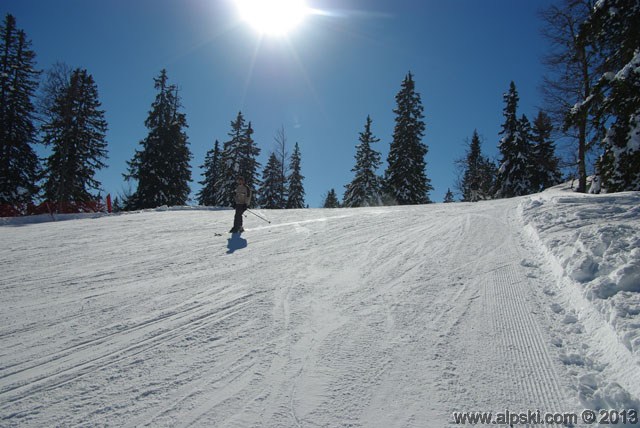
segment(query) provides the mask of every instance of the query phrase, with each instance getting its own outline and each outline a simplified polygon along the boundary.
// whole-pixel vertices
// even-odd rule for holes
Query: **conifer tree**
[[[373,135],[371,129],[372,119],[367,115],[364,131],[359,134],[359,138],[360,144],[357,146],[355,158],[357,162],[352,170],[354,173],[354,179],[346,186],[346,190],[343,199],[343,205],[347,207],[378,206],[382,204],[382,179],[377,175],[377,171],[381,164],[381,154],[375,150],[370,146],[380,140]]]
[[[167,71],[163,69],[158,77],[154,79],[154,84],[157,94],[145,123],[149,133],[145,139],[140,142],[141,149],[137,150],[132,160],[128,162],[129,171],[124,178],[137,180],[138,184],[137,189],[131,196],[128,208],[137,209],[153,208],[164,205],[171,206],[183,205],[187,203],[190,191],[189,183],[191,179],[191,171],[189,163],[192,156],[188,146],[188,139],[184,130],[187,126],[185,113],[180,113],[181,103],[177,87],[168,83]]]
[[[594,89],[600,76],[598,72],[602,65],[603,55],[595,48],[580,42],[579,35],[581,27],[593,9],[596,0],[560,0],[549,5],[547,9],[540,12],[544,23],[543,34],[549,42],[549,48],[542,61],[548,69],[541,87],[545,102],[545,111],[549,114],[556,133],[571,145],[569,165],[575,166],[578,180],[577,191],[584,193],[587,189],[587,171],[588,155],[592,150],[603,131],[602,122],[587,109],[577,109],[568,122],[566,117],[576,104],[581,104],[588,100],[601,102]]]
[[[252,189],[256,189],[260,186],[259,171],[261,165],[257,160],[258,157],[261,151],[253,139],[254,132],[250,121],[247,126],[241,147],[240,169],[247,185]]]
[[[400,90],[396,96],[397,107],[393,110],[396,116],[393,137],[388,158],[388,166],[385,172],[385,186],[387,194],[400,205],[429,203],[429,192],[433,189],[425,173],[426,165],[425,157],[429,148],[421,141],[424,135],[425,127],[422,102],[420,96],[416,91],[412,74],[408,73],[403,82]]]
[[[503,136],[498,146],[502,156],[497,177],[497,185],[496,197],[505,198],[530,194],[532,187],[531,182],[530,151],[530,121],[523,115],[521,119],[517,119],[517,107],[519,99],[515,84],[511,81],[509,92],[504,95],[505,105],[503,112],[505,118],[500,135]]]
[[[204,169],[204,180],[199,183],[204,187],[197,193],[198,204],[205,206],[218,206],[223,205],[216,198],[217,191],[221,178],[221,153],[218,140],[216,140],[214,144],[214,148],[208,151],[206,154],[204,165],[200,167]]]
[[[324,200],[323,208],[340,208],[340,203],[336,193],[334,188],[330,189],[325,197],[325,202]]]
[[[449,189],[448,189],[446,194],[445,195],[443,203],[450,203],[454,202],[454,196],[453,192]]]
[[[559,160],[555,153],[555,145],[551,138],[553,127],[550,117],[544,111],[539,111],[538,115],[534,121],[531,135],[532,147],[532,168],[531,172],[532,182],[532,191],[537,192],[561,183],[562,177],[559,166]]]
[[[281,166],[280,179],[283,183],[279,187],[281,192],[280,199],[283,204],[280,208],[285,208],[286,202],[288,199],[288,190],[287,167],[287,163],[288,153],[286,147],[286,136],[284,126],[281,126],[281,128],[277,130],[274,138],[275,142],[275,153],[279,160]]]
[[[283,184],[280,176],[282,169],[280,159],[272,152],[264,169],[262,176],[262,182],[258,198],[258,202],[261,207],[267,209],[278,209],[283,207],[282,194],[282,188]]]
[[[221,173],[220,185],[217,190],[216,199],[222,206],[233,206],[235,197],[236,179],[240,176],[244,178],[246,185],[252,189],[259,188],[260,182],[258,175],[258,170],[260,165],[257,161],[260,151],[252,137],[253,131],[251,123],[246,123],[243,114],[239,112],[235,121],[231,121],[231,130],[229,133],[230,140],[224,143],[221,155]],[[252,198],[252,206],[255,202],[255,198]]]
[[[38,158],[32,147],[36,135],[35,118],[35,110],[32,99],[37,88],[39,72],[35,70],[35,53],[31,49],[31,42],[27,38],[25,33],[17,28],[15,18],[8,13],[0,27],[0,210],[4,205],[14,213],[25,213],[25,208],[37,196],[38,190],[37,184],[40,167]]]
[[[301,173],[301,155],[298,143],[296,143],[290,159],[290,168],[289,166],[290,173],[288,177],[287,189],[288,191],[288,196],[286,208],[292,209],[305,208],[305,193],[303,185],[304,176]]]
[[[486,199],[490,197],[494,186],[496,172],[496,168],[493,162],[482,154],[480,137],[475,129],[471,139],[466,157],[462,160],[458,161],[462,168],[462,178],[458,186],[462,196],[462,201],[469,202],[475,202],[481,199]]]
[[[64,210],[74,210],[81,209],[82,204],[95,199],[89,190],[99,190],[101,184],[95,178],[96,171],[107,166],[102,162],[107,156],[107,146],[106,137],[107,125],[98,97],[98,90],[93,78],[86,70],[78,68],[72,71],[66,87],[61,88],[51,106],[42,129],[44,144],[50,146],[52,152],[46,161],[44,191],[46,199],[56,203]]]
[[[582,45],[594,47],[605,59],[603,64],[601,77],[595,88],[595,96],[573,109],[573,120],[583,112],[593,112],[601,122],[610,124],[603,140],[604,152],[598,166],[602,176],[602,185],[609,191],[640,190],[640,4],[635,0],[600,0],[582,27],[580,38]]]

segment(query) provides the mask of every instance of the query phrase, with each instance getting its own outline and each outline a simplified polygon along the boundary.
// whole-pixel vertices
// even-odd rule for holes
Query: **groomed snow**
[[[269,225],[249,214],[242,238],[227,239],[234,212],[191,209],[169,209],[110,216],[81,216],[0,220],[0,294],[0,426],[36,426],[371,427],[453,427],[453,411],[579,411],[585,408],[637,408],[640,395],[639,339],[640,197],[637,192],[617,195],[577,195],[559,187],[535,196],[496,201],[384,208],[259,211],[273,222]]]

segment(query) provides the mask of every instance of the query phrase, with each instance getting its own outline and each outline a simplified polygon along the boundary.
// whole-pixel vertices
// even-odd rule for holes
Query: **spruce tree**
[[[462,167],[462,178],[459,185],[459,190],[462,194],[462,201],[469,202],[475,202],[481,199],[486,199],[490,197],[494,186],[496,171],[495,166],[491,160],[482,155],[480,137],[475,129],[471,139],[466,157],[458,162]]]
[[[16,19],[9,13],[0,27],[0,211],[4,206],[9,214],[24,214],[28,204],[32,203],[38,192],[37,184],[40,167],[38,158],[32,147],[36,136],[35,117],[35,110],[32,99],[37,88],[39,72],[35,70],[35,53],[31,49],[31,43],[24,32],[16,27]]]
[[[46,199],[60,205],[58,209],[75,211],[83,208],[82,204],[93,200],[97,197],[91,194],[89,190],[99,190],[101,184],[95,178],[96,171],[107,166],[102,162],[107,156],[107,146],[106,137],[107,125],[98,97],[97,87],[92,76],[85,69],[74,69],[66,86],[58,92],[56,99],[52,101],[48,116],[42,127],[43,143],[51,147],[52,154],[47,158],[44,189]]]
[[[325,199],[323,206],[323,208],[340,208],[340,203],[334,188],[333,190],[333,188],[329,190],[324,199]]]
[[[185,205],[188,201],[190,190],[191,171],[189,163],[192,157],[188,144],[188,138],[183,129],[187,127],[186,116],[180,112],[181,103],[177,87],[168,83],[167,71],[163,69],[158,77],[154,79],[154,84],[157,94],[145,123],[149,132],[146,138],[140,142],[141,149],[137,150],[133,158],[129,163],[129,171],[124,178],[137,180],[138,184],[137,188],[129,200],[129,208],[136,209],[154,208],[165,205],[170,206]]]
[[[377,171],[381,164],[381,155],[370,146],[380,140],[374,136],[371,130],[372,119],[367,115],[364,131],[359,134],[359,144],[356,149],[356,162],[352,172],[354,172],[354,179],[346,186],[346,190],[343,199],[343,205],[347,207],[378,206],[382,204],[382,179],[377,175]]]
[[[284,126],[281,126],[281,128],[277,130],[276,134],[274,138],[275,142],[275,153],[279,160],[281,166],[280,179],[283,185],[279,186],[281,193],[279,200],[283,202],[281,208],[285,208],[288,197],[287,163],[288,153],[286,147],[286,136]]]
[[[221,173],[220,185],[216,191],[216,199],[222,206],[234,206],[236,181],[239,176],[244,177],[246,185],[252,189],[259,188],[260,182],[258,175],[258,170],[260,165],[257,161],[260,151],[252,137],[253,131],[251,123],[246,124],[243,114],[239,112],[235,121],[231,121],[231,130],[229,133],[230,140],[224,143],[221,155]],[[252,206],[255,202],[255,198],[252,198]]]
[[[538,115],[534,121],[531,134],[532,148],[532,191],[537,192],[561,183],[562,179],[562,175],[560,171],[559,160],[555,152],[555,145],[551,138],[553,130],[551,119],[545,112],[539,111]]]
[[[530,151],[530,121],[523,115],[521,119],[517,119],[517,107],[519,99],[515,84],[511,81],[509,92],[504,95],[505,105],[503,112],[505,118],[500,135],[503,136],[498,146],[502,156],[496,182],[496,197],[505,198],[530,194],[532,187],[531,182]]]
[[[251,122],[249,121],[241,147],[240,171],[241,171],[247,185],[252,189],[258,188],[260,184],[259,173],[259,169],[261,166],[257,159],[261,151],[255,142],[253,138],[254,133]]]
[[[433,189],[425,171],[426,166],[425,157],[429,148],[421,141],[424,135],[425,127],[422,102],[420,96],[416,91],[412,74],[408,73],[403,82],[400,90],[396,96],[397,107],[393,110],[396,116],[393,137],[388,158],[388,166],[385,172],[385,187],[389,197],[393,198],[400,205],[429,203],[429,192]]]
[[[221,153],[218,140],[216,140],[214,144],[214,148],[208,151],[206,154],[204,165],[200,167],[204,169],[204,180],[199,183],[203,186],[197,195],[198,203],[204,206],[216,206],[223,205],[216,198],[217,191],[221,177]]]
[[[305,208],[305,193],[303,185],[304,176],[301,173],[301,155],[298,143],[296,143],[290,159],[290,168],[289,166],[290,173],[288,177],[287,186],[288,196],[286,208],[292,209]]]
[[[266,209],[277,209],[282,208],[283,202],[281,199],[283,182],[282,182],[280,176],[282,169],[280,159],[272,152],[264,169],[262,176],[262,181],[258,199],[259,206]]]
[[[595,89],[596,96],[573,110],[574,117],[584,111],[594,112],[601,122],[610,124],[603,140],[604,152],[598,166],[602,176],[602,185],[610,192],[630,190],[640,190],[640,4],[635,0],[600,0],[581,29],[580,39],[583,45],[594,47],[605,58],[600,79]],[[600,103],[595,101],[602,99]]]
[[[449,189],[448,189],[446,194],[445,195],[443,203],[450,203],[454,202],[454,196],[453,192]]]

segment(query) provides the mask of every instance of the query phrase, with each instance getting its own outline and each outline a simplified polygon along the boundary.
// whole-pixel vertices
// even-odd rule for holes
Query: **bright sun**
[[[305,16],[309,13],[309,9],[303,0],[236,0],[242,19],[248,23],[257,31],[261,34],[271,36],[281,36],[285,35],[301,23]]]

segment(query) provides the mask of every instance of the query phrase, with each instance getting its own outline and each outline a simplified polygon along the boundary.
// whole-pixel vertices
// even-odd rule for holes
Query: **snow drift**
[[[530,237],[540,244],[561,285],[561,293],[567,302],[567,312],[557,303],[554,312],[563,314],[565,323],[571,326],[578,321],[588,325],[582,348],[564,357],[585,370],[579,377],[580,397],[585,405],[595,407],[637,406],[637,402],[627,394],[632,390],[636,398],[640,392],[640,193],[632,192],[607,195],[585,195],[569,193],[563,185],[524,200],[520,208]],[[623,383],[628,391],[615,391],[619,385],[604,381],[601,373],[622,373],[617,382]],[[583,331],[569,327],[565,334]],[[585,350],[586,345],[594,348],[591,354]],[[593,353],[600,356],[595,362]]]

